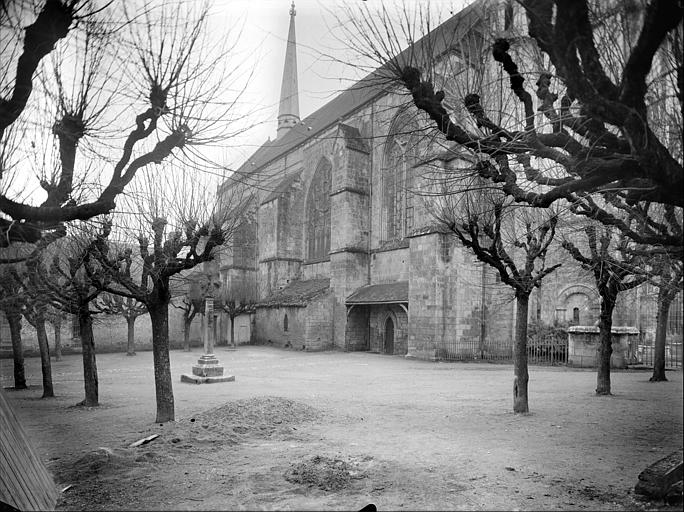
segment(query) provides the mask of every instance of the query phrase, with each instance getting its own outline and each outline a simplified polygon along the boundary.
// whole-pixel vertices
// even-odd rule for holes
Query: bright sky
[[[232,26],[236,31],[244,23],[238,47],[240,57],[248,56],[248,65],[255,64],[255,74],[250,82],[247,102],[260,109],[255,117],[264,122],[251,130],[230,153],[231,165],[238,166],[269,137],[276,138],[278,107],[289,24],[290,0],[217,0],[212,10],[212,21],[219,31]],[[332,33],[336,24],[335,16],[330,12],[337,4],[315,0],[297,0],[296,5],[296,28],[300,117],[304,118],[319,108],[360,77],[359,72],[350,67],[335,63],[324,56],[331,53],[342,58],[341,46]]]
[[[250,111],[249,120],[254,126],[246,133],[221,143],[219,148],[204,146],[197,149],[206,159],[231,169],[237,168],[269,138],[274,139],[276,135],[278,107],[289,23],[290,0],[210,0],[209,40],[237,41],[234,55],[247,71],[254,70],[241,106]],[[369,68],[359,69],[359,56],[350,51],[346,42],[340,40],[344,33],[338,25],[338,17],[344,18],[345,5],[354,8],[367,7],[372,11],[382,8],[382,0],[296,0],[296,30],[300,117],[304,118],[318,109],[367,73]],[[41,204],[45,194],[38,184],[38,180],[32,178],[14,186],[22,190],[17,197],[26,199],[33,204]],[[427,6],[428,0],[386,0],[387,7],[398,12],[415,10],[417,6]],[[214,183],[221,180],[220,174],[226,174],[200,166],[193,169],[202,173],[194,178]],[[452,10],[452,4],[461,4],[464,0],[430,0],[431,8]],[[20,176],[34,176],[33,167]],[[80,168],[87,164],[81,158],[76,166]],[[225,85],[227,91],[236,85],[230,82]],[[236,66],[231,62],[226,62],[228,69]],[[108,174],[101,179],[109,180]],[[349,66],[351,61],[358,66]]]
[[[229,165],[237,167],[270,136],[272,140],[276,135],[278,107],[289,23],[290,0],[215,0],[212,11],[213,22],[217,23],[219,32],[227,27],[244,25],[238,48],[240,52],[248,52],[256,64],[255,74],[251,82],[248,101],[264,108],[257,115],[264,123],[250,131],[248,137],[242,137],[238,144],[230,143],[231,149],[226,155]],[[383,1],[376,0],[295,0],[300,117],[304,118],[322,106],[368,72],[334,61],[329,56],[348,62],[358,62],[359,56],[344,48],[344,43],[339,40],[343,33],[338,26],[337,17],[342,17],[343,6],[364,3],[371,11],[381,8]],[[393,0],[384,3],[391,9],[396,9],[398,13],[404,9],[413,10],[419,5],[425,6],[429,2],[422,0]],[[431,9],[453,11],[453,5],[462,5],[464,0],[431,0]]]

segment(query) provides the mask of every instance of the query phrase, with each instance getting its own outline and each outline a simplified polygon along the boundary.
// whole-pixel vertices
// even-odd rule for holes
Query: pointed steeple
[[[277,137],[279,138],[300,120],[299,114],[297,68],[295,25],[295,18],[296,14],[294,0],[289,11],[290,17],[289,28],[285,59],[280,99],[278,119]]]

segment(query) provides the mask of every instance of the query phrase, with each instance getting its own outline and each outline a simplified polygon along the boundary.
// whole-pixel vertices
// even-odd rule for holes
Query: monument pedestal
[[[235,381],[235,376],[231,375],[224,375],[224,367],[220,365],[218,359],[212,354],[205,354],[200,357],[197,364],[192,366],[192,374],[181,374],[181,382],[201,384],[202,383],[214,383]]]
[[[214,340],[213,327],[215,327],[216,319],[214,315],[214,302],[213,297],[205,297],[205,311],[202,317],[204,346],[205,354],[200,357],[197,364],[192,366],[192,374],[181,374],[181,382],[201,384],[202,383],[214,383],[235,381],[235,376],[231,375],[224,375],[224,368],[220,365],[218,360],[213,353],[214,349]]]

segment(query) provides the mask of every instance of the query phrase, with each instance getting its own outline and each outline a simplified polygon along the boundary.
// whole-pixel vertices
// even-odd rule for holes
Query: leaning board
[[[54,510],[59,493],[51,476],[34,450],[25,432],[11,408],[0,388],[0,501],[19,510]]]

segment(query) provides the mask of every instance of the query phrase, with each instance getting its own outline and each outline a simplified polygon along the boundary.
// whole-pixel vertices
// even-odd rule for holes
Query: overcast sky
[[[289,23],[290,0],[215,0],[212,11],[212,23],[218,34],[227,27],[244,27],[238,46],[238,51],[254,55],[255,74],[250,84],[247,100],[260,108],[257,116],[263,123],[251,130],[248,135],[230,143],[225,157],[230,166],[237,167],[269,137],[273,140],[276,135],[278,107]],[[343,19],[343,6],[362,4],[372,10],[381,8],[382,0],[298,0],[295,3],[300,115],[301,119],[312,113],[364,75],[366,71],[333,61],[329,56],[345,61],[358,61],[359,56],[351,53],[340,39],[342,32],[339,28],[338,18]],[[431,9],[445,13],[466,2],[461,0],[430,0]],[[420,4],[424,6],[429,2],[414,0],[389,0],[384,4],[398,12],[405,8],[413,9]]]
[[[256,118],[264,122],[251,130],[248,136],[242,138],[230,154],[231,165],[237,166],[269,137],[273,139],[276,135],[278,107],[289,23],[290,0],[217,0],[212,10],[212,26],[219,32],[227,27],[243,28],[237,50],[242,57],[245,51],[255,66],[255,74],[250,82],[249,92],[245,99],[257,108]],[[297,0],[296,5],[296,28],[300,117],[306,117],[330,100],[359,76],[359,72],[350,67],[335,63],[325,56],[331,54],[342,57],[341,44],[335,38],[335,4],[329,1],[311,0]]]

